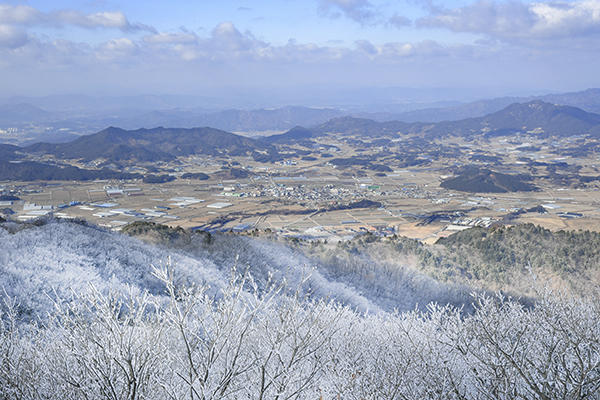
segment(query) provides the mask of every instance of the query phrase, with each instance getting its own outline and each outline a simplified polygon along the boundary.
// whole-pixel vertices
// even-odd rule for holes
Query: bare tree
[[[52,362],[47,362],[48,373],[54,377],[54,391],[62,385],[64,393],[73,393],[73,398],[120,399],[134,400],[149,398],[155,385],[155,380],[160,373],[161,359],[165,351],[163,338],[166,330],[163,318],[155,307],[152,297],[145,293],[137,293],[130,287],[126,293],[111,291],[105,296],[91,286],[89,293],[84,295],[75,295],[72,301],[66,302],[55,301],[56,311],[51,322],[49,335],[46,339],[46,343],[49,347],[48,352],[52,356]]]
[[[18,311],[18,305],[14,298],[10,298],[5,294],[3,305],[0,309],[0,393],[3,398],[16,400],[39,399],[45,398],[36,383],[42,380],[43,366],[40,362],[43,358],[43,349],[36,345],[44,340],[45,331],[40,329],[34,324],[28,326],[19,324]]]
[[[563,294],[552,293],[549,289],[537,289],[538,301],[534,309],[528,310],[518,303],[499,295],[495,298],[479,296],[477,311],[469,321],[469,331],[475,339],[470,345],[469,350],[478,360],[478,365],[473,368],[480,393],[489,393],[489,398],[500,399],[600,399],[600,309],[596,298],[577,299]]]

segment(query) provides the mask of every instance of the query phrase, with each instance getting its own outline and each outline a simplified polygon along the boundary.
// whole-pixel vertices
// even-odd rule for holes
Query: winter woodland
[[[595,296],[577,297],[536,285],[536,303],[530,307],[501,295],[473,294],[468,308],[434,302],[411,309],[389,305],[408,304],[407,296],[417,299],[416,289],[430,281],[405,272],[406,288],[378,303],[377,291],[361,293],[346,282],[334,280],[326,265],[314,264],[284,248],[242,240],[228,241],[220,251],[192,243],[177,249],[147,245],[138,240],[80,224],[51,222],[40,226],[5,225],[0,231],[0,267],[4,292],[0,308],[0,395],[7,399],[415,399],[600,399],[600,302]],[[424,291],[433,301],[458,292],[439,284]],[[289,268],[270,264],[271,253]],[[296,256],[307,265],[291,264]]]

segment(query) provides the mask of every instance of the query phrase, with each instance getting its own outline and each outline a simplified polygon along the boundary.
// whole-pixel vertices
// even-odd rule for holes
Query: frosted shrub
[[[163,294],[152,296],[134,289],[101,291],[91,287],[87,293],[54,302],[54,310],[41,326],[18,321],[18,305],[6,295],[1,307],[0,330],[0,399],[167,399],[171,400],[188,399],[476,399],[598,399],[600,386],[600,306],[596,298],[575,298],[539,288],[537,305],[530,309],[507,298],[477,296],[474,314],[466,314],[452,306],[431,305],[424,311],[370,314],[360,313],[347,306],[306,295],[307,276],[296,285],[268,282],[259,288],[250,275],[232,272],[229,282],[217,294],[206,286],[179,284],[169,265],[154,270],[155,277],[165,285]]]
[[[467,331],[472,340],[468,350],[478,361],[473,375],[479,391],[492,393],[492,399],[600,399],[600,304],[596,298],[576,299],[564,293],[555,293],[545,288],[537,288],[538,302],[533,310],[525,310],[522,305],[499,296],[495,298],[479,297],[477,313],[467,321],[468,325]]]

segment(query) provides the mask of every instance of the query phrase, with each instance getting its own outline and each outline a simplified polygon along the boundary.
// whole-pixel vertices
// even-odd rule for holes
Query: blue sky
[[[468,94],[475,97],[574,91],[600,85],[600,0],[523,2],[517,1],[361,0],[155,1],[116,1],[25,0],[0,2],[0,97],[73,93],[118,95],[152,93],[256,96],[271,93],[285,93],[289,99],[309,98],[307,94],[370,88],[404,87],[428,90],[430,94],[439,88],[447,89],[437,97]]]

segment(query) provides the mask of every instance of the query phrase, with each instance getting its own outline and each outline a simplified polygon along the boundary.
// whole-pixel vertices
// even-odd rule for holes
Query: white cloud
[[[366,40],[359,40],[355,42],[357,50],[360,52],[363,52],[369,55],[374,55],[378,53],[378,51],[376,47],[368,41]]]
[[[14,6],[6,4],[0,4],[0,23],[9,24],[32,24],[41,22],[45,19],[44,14],[32,7],[24,5],[20,5]]]
[[[538,17],[538,22],[533,26],[531,31],[534,35],[548,38],[570,36],[583,36],[600,33],[600,1],[596,0],[583,1],[570,3],[563,2],[549,3],[535,3],[531,4],[531,11]]]
[[[241,32],[232,22],[222,22],[204,37],[182,29],[180,32],[162,32],[146,35],[138,41],[137,36],[112,38],[97,46],[65,39],[54,39],[27,33],[22,26],[0,23],[0,72],[10,84],[18,89],[16,82],[53,86],[61,82],[61,90],[79,90],[77,82],[83,86],[95,84],[103,90],[101,82],[120,88],[129,85],[145,85],[162,84],[162,90],[169,90],[170,85],[176,83],[187,89],[189,82],[223,85],[283,86],[292,83],[302,86],[304,82],[323,83],[329,82],[386,85],[390,82],[401,85],[423,84],[430,85],[429,80],[443,84],[445,78],[456,84],[470,84],[471,77],[484,84],[491,79],[500,83],[498,75],[517,70],[530,62],[538,67],[548,68],[547,76],[558,76],[553,71],[556,60],[573,60],[564,54],[578,53],[556,52],[547,48],[535,52],[515,46],[498,45],[494,40],[482,45],[444,44],[433,40],[376,42],[357,39],[351,49],[337,42],[324,46],[292,40],[282,45],[275,45],[259,39],[249,32]],[[599,58],[590,56],[577,58],[576,67],[582,69]],[[8,76],[30,76],[20,80]],[[536,74],[527,79],[540,78]]]
[[[375,45],[365,40],[360,40],[355,42],[357,56],[364,56],[373,61],[390,63],[406,62],[407,60],[420,59],[424,60],[434,57],[454,57],[459,49],[464,56],[464,46],[445,46],[441,45],[435,41],[427,40],[416,43],[398,42],[393,42]]]
[[[437,27],[449,29],[456,32],[468,32],[484,34],[490,37],[509,42],[536,44],[546,41],[561,39],[575,39],[593,36],[600,34],[600,0],[589,0],[569,2],[562,1],[542,2],[525,4],[516,2],[500,3],[482,0],[465,7],[454,9],[443,9],[417,21],[418,26],[425,27]]]
[[[16,25],[31,26],[51,26],[60,27],[66,25],[70,25],[88,29],[105,28],[112,28],[124,31],[144,30],[153,32],[155,29],[149,26],[140,24],[131,24],[123,13],[119,11],[107,12],[101,12],[86,14],[80,11],[71,9],[55,10],[48,13],[43,13],[36,9],[30,6],[20,5],[15,6],[6,4],[0,4],[0,23]]]
[[[109,40],[95,47],[63,39],[45,42],[35,38],[28,37],[26,33],[9,25],[0,25],[0,47],[8,51],[17,47],[29,45],[29,51],[20,53],[11,53],[10,58],[16,63],[33,63],[37,60],[52,60],[51,64],[58,68],[62,65],[88,65],[98,61],[150,68],[177,60],[190,65],[197,63],[228,63],[235,65],[245,63],[253,63],[266,65],[284,65],[288,64],[303,65],[332,65],[355,60],[367,60],[371,62],[387,64],[402,63],[412,59],[425,59],[433,57],[457,56],[458,46],[444,46],[434,41],[423,41],[415,43],[395,42],[375,44],[365,40],[356,40],[354,49],[334,44],[330,46],[319,46],[313,43],[298,43],[293,40],[284,45],[276,46],[260,40],[248,32],[242,33],[230,22],[224,22],[217,25],[208,37],[202,37],[190,32],[169,33],[163,32],[144,36],[139,42],[125,37]],[[468,53],[463,50],[473,46],[462,46],[461,51],[463,56]]]
[[[48,15],[54,20],[58,22],[90,29],[97,28],[116,28],[124,31],[131,30],[132,28],[124,14],[121,12],[100,12],[87,15],[75,10],[59,10]]]
[[[70,41],[63,39],[56,39],[51,44],[56,52],[67,59],[73,60],[74,58],[85,57],[90,51],[90,46],[84,43],[74,43]]]
[[[18,48],[26,44],[29,40],[27,33],[22,29],[17,28],[11,25],[5,24],[0,24],[0,48],[6,48],[13,49]]]
[[[250,50],[257,45],[257,41],[247,35],[243,35],[231,22],[223,22],[216,26],[212,32],[212,36],[211,40],[214,46],[221,50],[236,51],[234,52],[246,51]]]
[[[127,64],[132,64],[132,57],[137,55],[139,53],[139,49],[138,45],[128,38],[120,38],[116,39],[112,39],[98,46],[95,52],[95,56],[100,60],[108,62],[121,62]]]
[[[186,32],[180,33],[158,33],[154,35],[149,35],[143,38],[144,43],[151,47],[147,50],[166,60],[174,57],[186,61],[201,60],[206,61],[210,60],[215,61],[232,60],[240,58],[250,59],[260,57],[261,49],[269,48],[267,44],[257,39],[249,33],[242,34],[231,22],[223,22],[216,26],[209,37],[200,37],[194,34]]]
[[[373,11],[374,7],[371,3],[366,0],[320,0],[319,8],[322,13],[332,18],[338,18],[342,16],[346,17],[362,24],[371,23],[378,16],[377,12]]]
[[[451,56],[456,49],[455,47],[445,47],[434,41],[423,41],[415,43],[395,43],[374,44],[366,40],[356,40],[354,50],[334,44],[330,46],[321,46],[311,43],[298,43],[293,40],[282,46],[276,46],[257,39],[250,32],[242,33],[230,22],[223,22],[215,27],[208,37],[202,37],[189,33],[161,33],[145,36],[140,44],[140,51],[144,54],[145,60],[180,60],[186,62],[228,62],[232,63],[247,62],[278,64],[294,63],[304,65],[315,64],[335,64],[342,61],[365,60],[381,63],[405,62],[410,59],[434,57]]]

